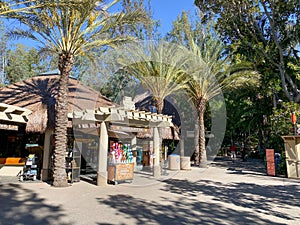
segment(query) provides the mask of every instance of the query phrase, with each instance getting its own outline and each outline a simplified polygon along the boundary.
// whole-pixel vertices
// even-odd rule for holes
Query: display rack
[[[68,148],[68,155],[66,158],[66,168],[68,175],[68,179],[71,183],[80,181],[80,174],[81,156],[81,147],[82,143],[78,142],[74,142],[74,144],[73,148]],[[70,145],[69,147],[71,147]]]
[[[130,182],[133,180],[134,168],[133,157],[132,150],[130,144],[123,144],[119,142],[115,141],[111,141],[110,144],[110,149],[108,161],[108,183],[118,184],[120,182]]]
[[[73,158],[71,162],[72,175],[71,176],[71,182],[76,182],[80,181],[80,174],[81,156],[81,147],[78,145],[81,145],[81,143],[76,142],[74,143],[73,154]]]

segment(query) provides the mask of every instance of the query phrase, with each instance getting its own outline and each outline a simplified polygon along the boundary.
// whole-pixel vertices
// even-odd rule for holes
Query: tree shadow
[[[273,222],[263,218],[258,218],[250,212],[241,214],[239,211],[224,207],[220,206],[222,205],[206,202],[202,202],[195,200],[189,199],[185,197],[181,197],[175,200],[171,200],[167,198],[164,199],[164,204],[153,201],[147,201],[141,198],[137,198],[132,196],[119,194],[120,195],[111,195],[106,198],[98,198],[100,204],[105,204],[114,209],[118,210],[118,214],[123,214],[124,219],[134,219],[136,220],[135,224],[211,224],[272,224],[282,224],[280,223],[271,223]]]
[[[281,207],[287,209],[291,206],[296,207],[300,207],[299,199],[300,195],[299,189],[297,189],[296,185],[278,186],[267,185],[267,186],[248,183],[233,183],[230,187],[222,183],[205,180],[193,182],[187,180],[173,179],[163,181],[164,187],[160,189],[166,196],[157,201],[155,200],[146,200],[142,198],[124,194],[110,195],[104,198],[98,198],[99,204],[104,204],[116,210],[126,218],[136,220],[136,224],[234,224],[286,224],[272,221],[266,218],[268,214],[291,222],[300,221],[300,215],[287,215],[280,211]],[[209,202],[201,198],[210,198]],[[239,211],[240,206],[246,210]],[[168,197],[171,193],[172,197]]]
[[[239,158],[238,158],[233,161],[232,161],[230,157],[218,157],[214,159],[214,160],[211,164],[211,166],[215,167],[224,168],[234,173],[241,174],[251,174],[267,176],[266,170],[266,167],[263,160],[261,159],[254,159],[250,158],[245,161],[243,161]]]
[[[300,215],[291,212],[300,207],[300,188],[298,183],[289,182],[282,185],[266,185],[254,183],[236,182],[225,183],[208,180],[191,181],[186,179],[168,179],[161,181],[164,185],[160,190],[167,196],[172,195],[172,198],[165,197],[159,202],[154,201],[149,201],[129,195],[113,195],[103,198],[98,199],[101,204],[105,204],[116,210],[128,218],[134,218],[138,224],[152,223],[159,224],[262,224],[276,224],[299,223],[300,219]],[[245,162],[232,162],[228,160],[223,160],[216,163],[214,166],[221,167],[239,174],[259,174],[257,177],[266,176],[264,172],[265,168],[262,160],[257,160]],[[281,223],[276,221],[276,218],[283,219],[288,223]],[[267,219],[271,215],[274,219]]]
[[[208,180],[201,180],[193,182],[187,180],[173,179],[162,181],[167,184],[162,190],[181,195],[185,197],[197,196],[202,195],[211,197],[213,201],[217,201],[221,203],[230,204],[248,209],[251,209],[263,215],[272,215],[279,218],[282,218],[288,221],[293,221],[295,220],[300,221],[300,215],[288,215],[279,210],[284,209],[288,209],[291,207],[300,207],[300,190],[299,185],[294,184],[276,185],[260,185],[253,183],[244,183],[242,182],[226,184]],[[256,221],[258,218],[253,215],[248,215],[240,214],[232,210],[226,209],[227,220],[234,222],[232,219],[238,218],[245,223],[249,223],[253,219],[252,223],[260,224],[265,224],[269,221],[259,217],[259,223]],[[212,211],[213,216],[217,217],[222,215],[214,214],[217,212]]]
[[[45,203],[45,199],[41,198],[35,193],[32,190],[24,188],[24,186],[17,184],[9,183],[11,184],[0,184],[0,223],[2,225],[28,224],[33,225],[46,225],[55,224],[68,225],[73,223],[66,223],[62,221],[62,217],[66,216],[63,211],[59,206],[55,206]]]

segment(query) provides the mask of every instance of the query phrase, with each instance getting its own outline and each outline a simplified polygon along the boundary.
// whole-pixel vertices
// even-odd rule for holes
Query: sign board
[[[275,162],[274,149],[266,149],[266,154],[267,170],[267,175],[271,176],[275,176],[276,175]]]
[[[194,135],[194,131],[186,131],[186,137],[191,138],[193,138],[195,134]]]
[[[134,163],[121,163],[117,164],[114,164],[108,165],[108,180],[113,181],[122,181],[131,180],[133,179],[134,171]]]
[[[149,128],[141,128],[135,127],[119,126],[111,125],[110,128],[110,130],[115,131],[131,132],[133,133],[134,132],[148,132],[150,131]]]
[[[18,126],[14,125],[2,124],[0,124],[0,129],[9,130],[18,131]]]
[[[124,164],[116,164],[116,169],[115,180],[119,181],[124,180],[133,180],[134,164],[132,163]]]

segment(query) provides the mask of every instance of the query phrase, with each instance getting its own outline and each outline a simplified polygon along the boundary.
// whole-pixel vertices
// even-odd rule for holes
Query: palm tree
[[[189,43],[190,50],[193,54],[193,58],[190,62],[189,68],[190,68],[189,72],[190,78],[185,89],[194,105],[197,112],[197,120],[195,124],[195,164],[201,166],[206,167],[207,161],[205,142],[205,137],[204,114],[206,110],[207,103],[214,98],[223,92],[232,88],[237,88],[245,84],[257,84],[258,79],[258,74],[251,70],[251,68],[246,64],[237,64],[233,65],[231,64],[229,55],[224,55],[225,47],[223,43],[217,39],[213,38],[210,36],[205,36],[201,41],[195,42],[193,38],[190,38]]]
[[[26,2],[12,1],[1,1],[0,4],[0,16],[5,16],[8,14],[20,12],[24,12],[30,10],[28,9],[36,8],[40,8],[44,6],[46,4],[42,1],[39,1],[39,3],[34,5],[28,6],[30,5],[24,4]],[[27,0],[26,3],[38,2],[36,0]]]
[[[174,93],[182,89],[185,84],[185,76],[186,78],[185,66],[188,59],[185,54],[187,50],[181,46],[176,45],[161,41],[156,42],[149,42],[140,44],[130,45],[127,49],[126,59],[121,62],[124,71],[133,76],[139,79],[139,80],[146,90],[150,91],[157,108],[157,113],[162,113],[164,105],[164,99]],[[127,58],[131,58],[127,62]]]
[[[128,52],[125,59],[122,59],[120,62],[125,72],[139,79],[144,88],[150,92],[157,108],[157,113],[161,114],[163,110],[165,98],[183,89],[186,77],[185,67],[186,63],[189,59],[186,55],[187,49],[176,45],[161,41],[156,42],[147,42],[128,46],[124,52]],[[159,128],[159,141],[160,163],[162,159],[162,139],[161,135],[163,131]]]
[[[194,54],[193,63],[190,68],[190,72],[191,78],[187,85],[186,90],[191,100],[195,106],[197,113],[197,120],[195,124],[195,164],[198,165],[201,163],[205,166],[207,160],[206,155],[205,142],[205,138],[204,115],[208,101],[217,95],[221,93],[221,87],[218,82],[217,77],[222,70],[224,71],[224,67],[227,65],[226,60],[221,58],[223,48],[221,44],[211,39],[206,39],[205,42],[201,43],[203,45],[197,45],[191,38],[190,49]]]
[[[67,122],[68,90],[67,86],[70,73],[74,64],[74,60],[76,56],[84,54],[89,57],[89,52],[94,49],[99,49],[104,46],[110,46],[114,47],[133,38],[122,36],[111,35],[109,32],[119,26],[126,24],[134,23],[144,18],[143,12],[138,10],[126,13],[109,14],[108,10],[119,1],[115,0],[107,4],[103,1],[91,0],[85,0],[61,1],[58,5],[56,0],[46,1],[28,1],[24,0],[19,3],[18,7],[28,7],[26,11],[15,12],[7,16],[17,20],[24,24],[24,28],[15,29],[13,33],[17,37],[26,37],[35,40],[41,44],[41,52],[46,51],[58,55],[58,66],[60,74],[58,93],[55,110],[56,114],[55,127],[55,153],[54,165],[53,186],[58,187],[62,187],[67,186],[67,178],[65,170],[65,155],[67,139]],[[45,2],[42,8],[37,7],[41,2]]]

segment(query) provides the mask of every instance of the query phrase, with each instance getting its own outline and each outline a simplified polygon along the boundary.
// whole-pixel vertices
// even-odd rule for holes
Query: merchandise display
[[[110,144],[109,156],[108,165],[108,182],[111,183],[116,184],[120,182],[131,181],[133,180],[134,165],[133,160],[133,156],[132,149],[130,145],[131,144],[123,144],[120,142],[115,141],[111,141]]]
[[[117,142],[113,142],[110,147],[109,158],[109,162],[110,164],[121,163],[132,163],[133,161],[133,155],[132,150],[130,144],[124,144]]]

